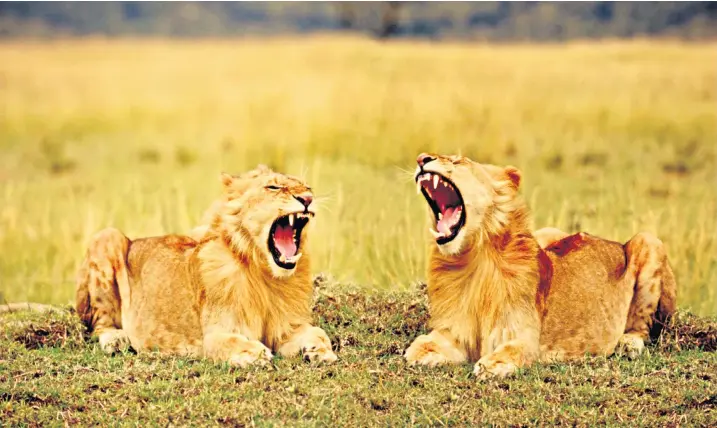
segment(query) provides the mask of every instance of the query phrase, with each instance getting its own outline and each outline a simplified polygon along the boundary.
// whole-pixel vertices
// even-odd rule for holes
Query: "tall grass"
[[[91,233],[112,224],[133,237],[188,231],[220,190],[217,178],[219,171],[239,172],[261,162],[306,178],[325,200],[312,230],[314,269],[369,287],[405,287],[425,276],[426,210],[407,173],[419,151],[460,152],[480,161],[514,165],[524,170],[524,194],[533,209],[536,227],[554,225],[570,231],[584,230],[623,242],[642,229],[656,233],[664,240],[679,281],[681,305],[701,314],[717,314],[717,190],[716,186],[717,126],[717,45],[640,42],[537,45],[434,44],[413,42],[383,43],[357,39],[319,37],[301,40],[123,41],[83,40],[47,42],[20,41],[0,43],[0,297],[7,300],[68,301],[73,293],[74,273]]]

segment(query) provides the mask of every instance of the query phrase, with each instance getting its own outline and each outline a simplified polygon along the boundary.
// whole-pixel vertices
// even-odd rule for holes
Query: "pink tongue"
[[[450,228],[456,224],[460,221],[461,210],[456,207],[449,207],[444,210],[441,219],[437,223],[437,231],[444,235],[450,235]]]
[[[293,237],[293,228],[288,225],[286,226],[277,226],[275,230],[274,237],[274,244],[281,254],[282,254],[286,257],[291,257],[295,255],[297,251],[296,244]]]

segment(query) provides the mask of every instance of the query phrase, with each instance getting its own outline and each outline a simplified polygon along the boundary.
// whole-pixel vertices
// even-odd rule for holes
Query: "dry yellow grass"
[[[132,237],[189,231],[219,189],[217,177],[220,170],[239,172],[260,162],[306,177],[325,199],[313,231],[314,269],[367,287],[402,288],[424,277],[426,232],[425,209],[405,170],[410,170],[419,151],[462,152],[482,161],[516,165],[524,171],[524,192],[535,214],[535,226],[554,225],[569,230],[582,230],[623,241],[641,229],[656,233],[665,241],[680,284],[680,305],[702,314],[717,314],[717,191],[715,180],[717,129],[717,50],[715,45],[644,42],[575,43],[564,45],[487,45],[404,42],[383,44],[361,39],[316,37],[308,39],[186,41],[82,40],[47,42],[7,42],[0,44],[0,292],[5,300],[68,301],[74,290],[74,272],[90,234],[106,225],[116,225]]]

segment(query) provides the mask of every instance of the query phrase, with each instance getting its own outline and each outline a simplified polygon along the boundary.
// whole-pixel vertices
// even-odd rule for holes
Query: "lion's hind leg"
[[[122,327],[120,287],[128,287],[126,260],[130,240],[117,229],[109,228],[99,232],[92,237],[84,260],[78,272],[76,292],[76,309],[82,321],[98,338],[101,349],[108,354],[128,349],[130,344],[129,339]]]
[[[634,292],[628,313],[627,322],[623,336],[619,340],[616,352],[634,358],[642,353],[645,342],[658,337],[663,327],[669,320],[675,310],[676,304],[676,283],[674,275],[668,262],[664,244],[656,237],[648,233],[639,233],[624,245],[628,263],[627,273],[634,275],[635,281]]]

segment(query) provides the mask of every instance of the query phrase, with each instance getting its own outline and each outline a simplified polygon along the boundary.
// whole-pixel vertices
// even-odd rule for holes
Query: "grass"
[[[315,313],[317,322],[328,331],[341,359],[335,365],[313,366],[298,359],[276,358],[272,367],[237,369],[203,360],[167,357],[152,353],[105,356],[94,342],[87,343],[75,314],[6,314],[0,317],[3,334],[0,340],[0,418],[6,425],[121,424],[134,425],[241,424],[262,426],[283,424],[307,426],[337,424],[356,426],[391,425],[541,424],[658,426],[677,425],[711,426],[717,421],[717,376],[713,370],[717,361],[717,319],[706,320],[681,312],[672,327],[636,361],[614,358],[591,358],[568,364],[535,365],[506,380],[476,381],[470,364],[433,369],[407,367],[400,355],[416,335],[425,331],[427,312],[423,291],[366,293],[359,289],[348,290],[318,278]]]
[[[321,286],[315,315],[339,348],[339,364],[314,368],[296,359],[277,359],[273,368],[238,370],[200,360],[177,359],[153,354],[105,356],[86,339],[73,314],[5,314],[0,322],[0,420],[3,425],[56,425],[73,423],[186,425],[191,423],[312,425],[337,421],[357,424],[534,424],[715,425],[717,396],[714,376],[716,321],[691,315],[717,316],[717,145],[717,51],[715,44],[636,41],[547,45],[438,44],[417,42],[380,43],[363,39],[314,37],[305,39],[171,41],[161,40],[112,40],[2,41],[0,49],[0,301],[33,301],[65,305],[74,295],[74,274],[90,235],[108,225],[117,226],[131,237],[190,231],[219,190],[219,171],[240,172],[261,163],[305,177],[324,200],[311,233],[313,269],[355,286]],[[415,288],[424,278],[427,237],[425,204],[414,192],[410,177],[416,154],[423,151],[460,152],[480,161],[515,165],[524,171],[523,192],[533,210],[536,227],[550,225],[624,241],[642,229],[662,237],[678,280],[680,314],[673,329],[641,359],[593,358],[577,363],[533,366],[512,379],[476,382],[468,365],[430,370],[406,368],[399,354],[426,325],[425,296]]]

